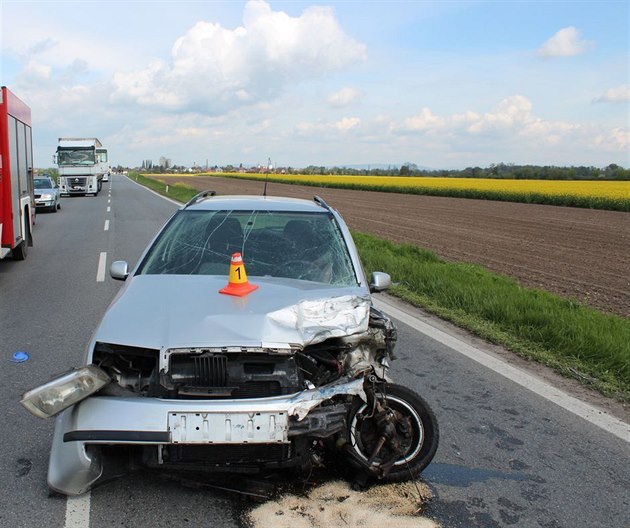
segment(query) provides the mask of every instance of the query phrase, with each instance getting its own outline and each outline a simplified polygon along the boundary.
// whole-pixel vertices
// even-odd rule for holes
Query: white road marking
[[[111,199],[108,199],[108,203],[111,203]]]
[[[107,208],[107,212],[111,212],[111,208],[109,205]]]
[[[64,528],[85,528],[89,527],[90,511],[90,502],[91,496],[90,492],[87,492],[78,496],[67,497],[65,523]]]
[[[140,184],[127,176],[126,176],[128,180],[132,183],[153,194],[181,208],[184,204],[182,203],[164,196]]]
[[[109,220],[105,220],[104,229],[104,231],[108,231],[109,229],[109,225],[110,221]]]
[[[96,280],[98,282],[104,282],[105,278],[106,263],[107,257],[107,253],[105,252],[101,252],[100,255],[98,265]]]
[[[444,332],[417,318],[398,309],[381,298],[375,298],[374,302],[376,306],[390,315],[418,331],[475,361],[527,389],[625,441],[630,443],[630,425],[610,415],[603,410],[586,403],[556,388],[544,381],[495,357]]]

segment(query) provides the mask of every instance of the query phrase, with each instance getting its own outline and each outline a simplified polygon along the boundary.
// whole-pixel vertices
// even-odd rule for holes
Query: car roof
[[[191,200],[184,208],[188,210],[208,210],[212,211],[221,210],[258,210],[292,212],[313,212],[320,213],[329,211],[326,207],[318,202],[295,198],[268,196],[234,195],[217,196],[205,196],[198,201]]]

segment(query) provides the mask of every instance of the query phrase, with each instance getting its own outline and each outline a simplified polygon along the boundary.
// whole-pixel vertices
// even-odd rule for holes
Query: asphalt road
[[[60,213],[38,215],[34,233],[35,243],[25,262],[0,261],[0,343],[2,360],[0,399],[5,424],[0,429],[3,455],[0,459],[0,527],[30,527],[189,526],[242,527],[243,501],[205,489],[192,489],[167,480],[137,474],[111,482],[74,501],[47,492],[46,475],[53,421],[33,418],[17,403],[23,392],[80,363],[83,351],[103,312],[122,284],[98,273],[101,254],[106,253],[107,269],[113,260],[125,259],[134,264],[153,235],[177,207],[120,176],[114,176],[97,197],[63,198]],[[397,381],[418,391],[434,407],[441,429],[441,444],[435,459],[423,475],[436,496],[425,512],[446,527],[630,527],[630,450],[627,442],[472,360],[452,348],[399,322],[398,360],[393,363],[392,374]],[[30,360],[20,363],[11,361],[15,351],[27,352]]]

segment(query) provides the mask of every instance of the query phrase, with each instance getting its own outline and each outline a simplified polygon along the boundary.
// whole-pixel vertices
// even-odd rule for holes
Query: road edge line
[[[68,496],[66,501],[65,528],[84,528],[89,527],[90,515],[90,506],[91,494],[89,491],[79,496]]]
[[[150,192],[159,197],[164,199],[181,208],[184,204],[182,203],[164,196],[149,188],[135,181],[127,175],[125,177],[131,182],[144,189]]]

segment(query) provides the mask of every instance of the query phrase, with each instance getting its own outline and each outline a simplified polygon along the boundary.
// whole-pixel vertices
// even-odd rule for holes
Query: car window
[[[48,189],[53,188],[51,180],[47,178],[38,178],[34,179],[34,188],[37,189]]]
[[[249,276],[279,277],[350,286],[358,284],[345,241],[333,216],[329,213],[304,213],[269,211],[183,211],[178,213],[165,228],[147,253],[139,269],[139,274],[171,274],[228,275],[231,255],[235,252],[241,252]]]

